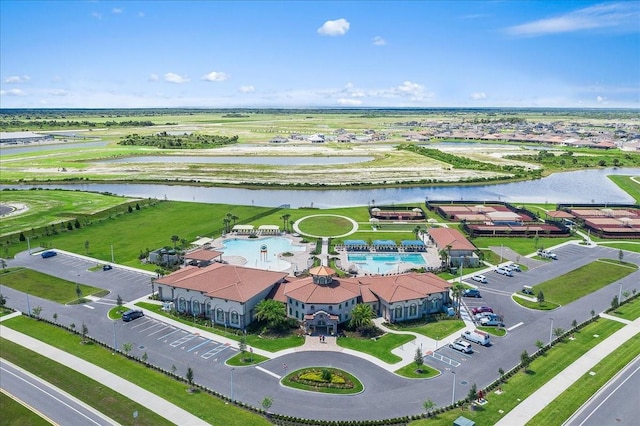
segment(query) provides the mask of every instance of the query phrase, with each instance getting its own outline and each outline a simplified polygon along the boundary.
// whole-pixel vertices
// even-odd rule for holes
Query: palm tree
[[[416,226],[413,230],[414,235],[416,240],[419,240],[419,235],[420,235],[422,231],[420,226]]]
[[[236,215],[233,215],[232,214],[231,219],[233,222],[233,226],[237,225],[236,224],[236,221],[240,218]]]
[[[374,317],[374,313],[370,305],[362,303],[359,303],[352,309],[351,314],[351,318],[349,322],[349,326],[354,329],[357,329],[364,326],[369,328],[372,324],[372,318]]]
[[[461,300],[462,294],[465,288],[464,285],[459,282],[453,285],[452,290],[453,298],[455,303],[455,307],[456,315],[459,319],[460,315],[460,310]]]
[[[172,235],[171,237],[171,241],[172,241],[174,245],[174,249],[176,249],[176,244],[180,239],[178,235]]]
[[[229,225],[231,221],[229,218],[224,218],[223,221],[225,229],[225,233],[229,233],[230,232]]]
[[[287,213],[280,217],[283,220],[284,230],[286,233],[288,229],[288,220],[291,216],[291,215]]]
[[[267,327],[273,329],[277,329],[286,322],[286,313],[284,305],[282,303],[272,299],[265,299],[256,305],[255,312],[255,318],[260,321],[264,321],[267,323]]]

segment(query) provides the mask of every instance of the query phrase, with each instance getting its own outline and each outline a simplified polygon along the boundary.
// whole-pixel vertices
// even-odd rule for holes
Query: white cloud
[[[393,90],[398,94],[405,96],[409,96],[417,100],[421,98],[424,91],[424,86],[410,81],[405,81],[400,85]]]
[[[544,35],[596,29],[610,29],[638,31],[638,22],[640,18],[640,9],[634,1],[626,3],[604,3],[580,9],[558,16],[539,20],[507,28],[507,32],[514,35],[527,36],[540,36]]]
[[[244,85],[246,86],[241,86],[238,90],[239,92],[244,93],[250,93],[255,92],[255,87],[251,85]]]
[[[337,104],[339,105],[350,106],[358,106],[362,104],[362,101],[357,99],[348,99],[342,98],[337,100]]]
[[[145,13],[141,11],[137,13],[137,15],[142,18],[145,17]]]
[[[49,91],[49,95],[54,96],[67,96],[69,95],[69,91],[62,89],[57,89]]]
[[[113,8],[112,11],[113,14],[122,14],[123,12],[124,11],[120,8]]]
[[[329,36],[342,36],[346,34],[350,27],[350,23],[342,17],[341,19],[326,21],[317,31],[320,35]]]
[[[101,20],[102,18],[102,14],[98,12],[92,12],[91,16],[96,19]]]
[[[181,75],[169,72],[164,75],[164,77],[165,81],[173,83],[180,84],[190,82],[190,79],[186,76],[181,76]]]
[[[23,76],[10,76],[5,79],[4,82],[10,84],[16,84],[29,82],[30,78],[27,74]]]
[[[597,103],[601,103],[605,102],[606,98],[605,98],[601,96],[597,96],[596,99]]]
[[[158,81],[159,79],[158,75],[154,73],[151,73],[149,77],[149,81]]]
[[[472,94],[471,92],[470,98],[473,100],[482,100],[487,99],[487,96],[485,92],[473,92]]]
[[[23,90],[15,88],[16,89],[4,90],[0,90],[0,95],[3,96],[25,96],[26,94]]]
[[[383,46],[387,44],[386,40],[384,39],[380,36],[375,36],[372,41],[372,44],[376,46]]]
[[[216,81],[224,81],[228,79],[228,75],[223,72],[219,72],[213,71],[209,73],[202,76],[202,80],[213,82]]]

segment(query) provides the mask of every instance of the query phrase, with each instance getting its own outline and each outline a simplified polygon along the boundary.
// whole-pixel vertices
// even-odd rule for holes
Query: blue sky
[[[599,2],[585,1],[370,1],[339,2],[321,1],[162,1],[1,1],[0,6],[0,107],[104,108],[155,107],[514,107],[640,107],[640,1]]]

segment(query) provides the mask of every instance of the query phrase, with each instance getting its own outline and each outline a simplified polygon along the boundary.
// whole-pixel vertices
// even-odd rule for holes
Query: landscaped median
[[[364,387],[360,381],[354,376],[347,372],[339,369],[326,367],[312,367],[295,371],[288,374],[282,379],[282,384],[293,388],[315,392],[335,394],[355,394],[363,391]]]

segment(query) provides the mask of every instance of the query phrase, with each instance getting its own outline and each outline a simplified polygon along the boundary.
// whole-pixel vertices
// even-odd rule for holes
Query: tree
[[[129,205],[127,209],[128,211],[128,213],[132,213],[133,209],[131,205]]]
[[[560,327],[557,327],[553,329],[553,334],[556,338],[557,339],[564,335],[565,334],[565,330],[564,329]]]
[[[141,358],[141,359],[143,363],[147,363],[148,357],[148,356],[147,352],[144,352]]]
[[[268,328],[273,329],[277,329],[284,325],[287,319],[285,307],[282,303],[272,299],[264,299],[256,305],[255,316],[257,320],[266,322]]]
[[[78,283],[76,285],[76,290],[75,290],[77,298],[80,299],[81,299],[83,294],[81,289]]]
[[[622,249],[620,249],[618,253],[618,257],[620,262],[622,262],[623,261],[624,253]]]
[[[630,292],[627,290],[626,290],[622,292],[622,296],[624,297],[624,301],[625,300],[630,296]]]
[[[82,343],[86,343],[87,333],[88,335],[88,329],[87,325],[83,322],[81,327]]]
[[[116,299],[116,303],[118,307],[121,307],[123,305],[123,301],[122,297],[118,294]]]
[[[229,233],[230,232],[230,228],[229,225],[231,221],[227,218],[226,217],[223,221],[224,225],[225,233]]]
[[[521,364],[525,373],[528,371],[528,367],[530,364],[531,360],[529,355],[527,351],[525,350],[524,349],[520,356]]]
[[[413,230],[414,236],[415,234],[415,239],[418,240],[420,235],[422,231],[420,226],[416,226]]]
[[[140,209],[140,205],[137,203],[136,202],[135,208],[138,212]]]
[[[0,259],[0,266],[3,270],[6,269],[7,265],[7,261],[6,263],[5,259]]]
[[[261,404],[264,410],[267,411],[270,409],[273,403],[273,398],[270,396],[265,396],[261,402]]]
[[[176,249],[176,245],[177,243],[180,239],[178,235],[172,235],[171,237],[171,241],[172,241],[174,245],[174,249]]]
[[[34,315],[38,320],[42,311],[42,307],[40,306],[33,308],[32,312],[33,312]]]
[[[421,349],[417,347],[416,352],[414,358],[414,362],[417,368],[419,369],[424,363],[423,355]]]
[[[55,313],[53,315],[54,322],[57,324],[58,315],[59,314]]]
[[[122,344],[122,350],[127,356],[133,348],[133,344],[129,342]]]
[[[247,349],[246,336],[247,335],[243,335],[240,337],[239,344],[239,349],[241,352],[242,356],[242,360],[244,360],[244,355]]]
[[[542,348],[546,345],[545,344],[543,341],[539,340],[538,339],[535,343],[535,344],[539,351],[543,349]]]
[[[191,367],[188,367],[186,374],[186,379],[189,385],[189,391],[191,392],[193,391],[193,387],[194,373]]]
[[[428,413],[431,412],[436,405],[431,399],[428,399],[424,401],[422,405],[424,410]]]
[[[574,319],[571,324],[572,326],[572,328],[576,328],[578,324],[577,322],[578,321]]]
[[[459,282],[457,282],[451,288],[455,305],[455,309],[456,317],[460,318],[461,299],[465,288],[463,284]]]
[[[287,213],[279,218],[283,220],[283,224],[284,230],[286,233],[288,229],[288,221],[291,216],[291,215]]]
[[[73,323],[70,323],[69,327],[73,330],[75,330],[76,325],[74,324],[76,323],[71,322]]]
[[[619,300],[618,295],[614,296],[611,302],[611,307],[612,309],[616,309],[618,308],[620,303]]]
[[[477,398],[477,387],[476,383],[472,383],[474,384],[470,387],[467,397],[467,400],[470,402],[475,401]]]
[[[172,374],[176,375],[175,374],[176,370],[177,372],[177,367],[173,364],[172,363],[171,370]]]
[[[5,296],[3,296],[0,292],[0,308],[4,308],[4,307],[6,304],[6,300]]]
[[[363,303],[358,303],[353,309],[351,313],[351,318],[349,322],[349,327],[356,330],[363,327],[372,327],[372,319],[374,315],[373,311],[370,305]]]
[[[545,299],[544,295],[541,289],[538,293],[537,298],[538,303],[542,303],[546,300]]]

